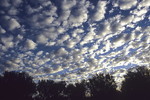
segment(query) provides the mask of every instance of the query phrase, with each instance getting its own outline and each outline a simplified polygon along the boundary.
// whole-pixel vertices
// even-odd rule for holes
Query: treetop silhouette
[[[27,74],[23,72],[22,73],[18,72],[6,72],[3,74],[3,78],[1,75],[0,82],[0,98],[3,100],[11,100],[9,99],[16,100],[30,100],[32,99],[32,95],[35,93],[36,93],[36,84],[33,82],[32,77],[31,77]]]
[[[55,99],[59,100],[64,98],[65,97],[64,94],[66,83],[62,81],[63,82],[55,82],[51,80],[44,80],[46,81],[42,80],[44,81],[39,81],[39,83],[37,85],[37,89],[39,93],[39,96],[37,98],[40,100],[52,100],[54,99],[57,100]]]
[[[99,100],[100,98],[103,99],[107,100],[111,99],[115,99],[113,98],[115,97],[117,92],[116,89],[117,86],[112,76],[108,74],[106,76],[103,74],[101,74],[97,75],[99,74],[95,75],[92,79],[89,79],[89,81],[88,86],[91,93],[91,97],[94,99]]]
[[[105,74],[98,74],[87,80],[84,80],[80,83],[78,83],[66,85],[66,82],[62,81],[58,82],[54,82],[53,80],[44,80],[40,81],[37,83],[34,82],[31,76],[24,72],[6,72],[2,74],[4,75],[0,75],[0,100],[149,100],[150,96],[150,70],[147,68],[143,66],[140,67],[136,67],[133,72],[133,70],[128,70],[128,72],[126,76],[125,74],[125,79],[122,84],[121,91],[121,92],[117,91],[116,88],[117,86],[112,75],[108,74],[104,75]]]
[[[121,90],[123,95],[126,100],[149,100],[150,96],[150,70],[147,68],[143,66],[136,68],[136,70],[134,71],[130,70],[132,71],[128,71],[127,75],[125,75],[125,80],[123,81]]]

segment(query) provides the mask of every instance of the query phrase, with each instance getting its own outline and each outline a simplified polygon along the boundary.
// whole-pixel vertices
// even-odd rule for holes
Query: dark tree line
[[[71,84],[67,85],[64,81],[59,82],[55,82],[51,80],[44,80],[40,81],[37,83],[34,82],[31,76],[30,77],[27,73],[21,72],[6,72],[1,75],[0,76],[0,100],[149,100],[150,98],[150,71],[148,68],[144,67],[137,67],[135,71],[129,70],[127,74],[126,76],[125,74],[125,79],[122,83],[121,91],[117,91],[116,88],[117,86],[115,82],[113,77],[109,74],[106,75],[102,74],[95,75],[95,76],[88,80],[84,80],[80,83]]]
[[[32,77],[31,77],[27,74],[23,72],[24,73],[10,72],[6,72],[1,76],[0,77],[0,100],[32,100],[32,94],[33,96],[35,92],[36,94],[36,84],[33,82]]]
[[[150,70],[148,68],[144,67],[138,67],[135,72],[131,71],[128,71],[128,73],[125,77],[125,79],[122,84],[121,92],[123,96],[124,100],[150,100]]]

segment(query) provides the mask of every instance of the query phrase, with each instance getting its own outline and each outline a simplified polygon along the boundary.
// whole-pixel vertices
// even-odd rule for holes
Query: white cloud
[[[71,39],[67,41],[67,45],[65,45],[69,48],[74,48],[74,47],[77,43],[77,41],[75,40],[71,40]]]
[[[99,45],[98,44],[94,44],[89,48],[89,52],[93,53],[94,51],[98,49]]]
[[[150,36],[146,36],[144,42],[146,43],[150,43]]]
[[[47,41],[46,46],[53,46],[57,43],[55,42],[50,42],[52,41],[48,42]]]
[[[85,54],[87,53],[89,48],[88,47],[84,47],[80,49],[80,53],[84,55]]]
[[[133,21],[134,17],[133,15],[130,15],[122,18],[120,23],[122,24],[120,25],[124,25],[122,26],[129,24]]]
[[[8,22],[8,28],[10,31],[16,29],[16,28],[20,28],[21,26],[17,20],[13,18],[11,18]]]
[[[125,10],[127,10],[133,7],[137,4],[137,0],[131,0],[133,1],[129,0],[118,0],[119,5],[120,9]]]
[[[139,64],[139,62],[143,64],[148,64],[149,59],[148,56],[149,45],[150,41],[149,36],[150,28],[146,26],[149,21],[148,19],[146,23],[139,24],[138,22],[143,20],[143,22],[145,21],[144,18],[148,18],[149,14],[147,13],[149,10],[149,0],[142,0],[137,3],[137,0],[114,0],[111,2],[107,2],[107,0],[99,0],[97,4],[94,4],[87,0],[62,0],[57,4],[52,1],[47,0],[34,2],[23,5],[24,1],[20,0],[14,0],[14,2],[7,2],[10,0],[1,0],[0,5],[4,8],[0,10],[1,17],[0,18],[1,23],[0,28],[0,51],[2,51],[0,54],[0,58],[4,59],[9,57],[13,57],[14,53],[15,52],[19,55],[15,55],[15,59],[6,63],[18,67],[14,67],[14,70],[20,70],[27,71],[31,75],[38,77],[34,79],[47,79],[62,80],[60,79],[69,80],[73,80],[85,78],[96,73],[101,72],[105,69],[105,72],[110,71],[118,67],[124,65],[135,64]],[[110,9],[107,7],[113,2],[114,7]],[[11,50],[6,55],[5,51],[9,49]],[[63,73],[63,75],[59,75],[59,72]],[[25,16],[20,17],[23,13]],[[143,28],[143,24],[145,25],[145,28]],[[24,46],[22,50],[22,43]],[[20,51],[20,52],[14,51],[16,50]],[[35,49],[35,52],[31,51]],[[15,47],[15,50],[12,49]],[[13,70],[13,68],[9,69]],[[107,12],[105,11],[110,10]]]
[[[14,18],[10,18],[12,17],[5,15],[7,16],[2,16],[1,19],[1,26],[5,28],[4,29],[11,31],[13,31],[13,30],[21,27],[21,26],[18,21]]]
[[[134,23],[138,23],[136,22],[143,20],[145,16],[145,15],[148,11],[148,9],[146,8],[142,8],[140,9],[136,9],[130,12],[135,15],[133,21]]]
[[[63,0],[62,3],[61,8],[64,10],[69,10],[74,6],[76,5],[77,1],[76,0],[66,1],[68,0]]]
[[[72,35],[73,37],[80,36],[80,33],[83,33],[85,31],[82,29],[75,29],[72,33]]]
[[[150,26],[148,26],[143,30],[145,34],[149,35],[150,31]]]
[[[29,39],[27,39],[25,45],[25,49],[30,50],[35,49],[37,45],[36,43]]]
[[[7,31],[0,26],[0,34],[2,34],[6,32]]]
[[[121,21],[121,19],[122,15],[119,14],[115,16],[108,19],[108,21],[104,22],[103,28],[104,26],[103,31],[104,31],[103,34],[105,35],[106,34],[107,35],[109,33],[112,33],[114,35],[121,33],[124,29],[125,31],[125,26],[122,25],[120,21]],[[107,25],[108,25],[108,26],[107,27]],[[106,33],[106,32],[107,32],[107,33]],[[105,33],[105,34],[104,34],[104,33]]]
[[[49,28],[44,30],[42,34],[46,36],[45,37],[49,39],[54,40],[58,37],[59,33],[58,35],[57,30],[55,27],[51,27]]]
[[[81,63],[84,59],[83,55],[82,57],[82,52],[78,49],[74,49],[76,50],[72,50],[71,55],[73,56],[69,59],[72,61],[79,63],[79,65],[81,65],[80,61]]]
[[[43,11],[43,14],[46,15],[53,16],[57,16],[56,10],[57,12],[57,8],[58,7],[54,6],[51,2],[50,5],[46,6],[50,8],[49,10]],[[49,2],[51,1],[46,1]],[[49,4],[48,2],[47,4]]]
[[[63,70],[61,66],[56,66],[58,67],[53,67],[54,72],[52,73],[55,73]]]
[[[56,55],[61,56],[66,56],[68,53],[65,48],[61,48],[57,51]]]
[[[72,14],[71,14],[69,18],[69,23],[73,26],[77,26],[75,27],[82,25],[82,23],[86,22],[88,17],[88,14],[86,13],[88,13],[86,8],[77,8],[79,9],[75,9],[75,11],[71,11],[74,13]]]
[[[10,37],[1,37],[1,40],[4,45],[4,47],[6,50],[10,48],[14,47],[14,42],[13,41],[14,37],[12,36],[8,36]]]
[[[92,41],[94,38],[96,34],[94,31],[94,28],[90,27],[89,32],[85,35],[83,39],[80,43],[80,45],[83,45],[87,43],[92,42]]]
[[[54,20],[54,18],[52,17],[48,17],[46,18],[42,21],[43,26],[44,25],[48,25],[51,24]]]
[[[16,39],[18,40],[22,40],[23,38],[23,36],[19,34],[20,35],[17,35]]]
[[[63,26],[68,27],[76,27],[81,25],[85,22],[87,21],[88,17],[88,8],[89,6],[88,1],[83,0],[81,1],[74,0],[70,1],[68,1],[64,0],[62,3],[62,11],[60,15],[58,20],[63,21]]]
[[[94,38],[102,38],[107,35],[111,33],[111,29],[110,22],[106,21],[105,20],[102,24],[102,25],[101,29],[97,32],[97,36]]]
[[[87,63],[91,66],[93,66],[97,65],[98,61],[97,59],[93,58],[91,59],[89,59]]]
[[[66,11],[62,11],[61,16],[59,16],[59,20],[61,21],[65,21],[68,20],[69,17],[71,12],[70,10],[64,10]]]
[[[70,38],[71,37],[67,34],[63,35],[59,40],[57,40],[58,45],[60,44],[64,44],[62,43],[64,42]]]
[[[105,45],[101,50],[101,52],[102,54],[108,52],[111,48],[112,46],[110,41],[108,39],[106,42],[105,40],[103,44]]]
[[[28,5],[27,4],[26,9],[27,14],[31,14],[39,12],[42,8],[42,6],[41,6],[37,8],[34,8],[30,6],[32,5]]]
[[[136,9],[132,11],[131,12],[131,13],[136,15],[137,16],[141,16],[146,14],[148,10],[147,8],[141,8],[143,9],[138,10],[140,9]]]
[[[9,65],[10,69],[9,67],[9,70],[15,70],[20,66],[12,61],[6,61],[6,64]],[[10,66],[11,66],[11,67],[10,68]]]
[[[48,39],[47,37],[42,34],[41,34],[37,36],[36,41],[38,43],[44,44],[47,43]]]
[[[99,0],[98,5],[97,3],[96,11],[92,17],[92,20],[96,21],[100,21],[100,20],[104,19],[105,16],[104,16],[106,12],[106,6],[107,2]]]
[[[38,51],[36,55],[38,55],[38,56],[43,54],[43,51],[39,51],[39,53]]]
[[[112,23],[111,28],[112,32],[115,32],[116,34],[121,32],[126,29],[125,28],[125,27],[120,24],[122,23]]]
[[[144,6],[145,7],[149,7],[150,5],[150,1],[148,0],[142,0],[138,6],[139,6],[139,8]]]
[[[113,40],[113,44],[114,48],[116,48],[122,45],[126,42],[124,39],[123,35],[121,35],[123,34],[119,35],[114,39]]]
[[[120,90],[121,86],[121,83],[124,79],[124,75],[126,75],[127,71],[126,69],[119,69],[121,70],[116,70],[113,74],[114,78],[115,76],[115,82],[116,80],[118,87],[119,85],[118,89]]]
[[[56,31],[59,33],[57,34],[62,34],[66,31],[65,28],[61,27],[58,27]]]

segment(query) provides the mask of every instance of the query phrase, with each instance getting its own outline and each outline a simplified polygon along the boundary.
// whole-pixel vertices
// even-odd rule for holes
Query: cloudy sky
[[[116,75],[117,76],[122,74],[124,70],[136,65],[150,65],[150,0],[35,0],[0,0],[0,72],[17,70],[15,71],[25,71],[32,75],[36,80],[41,79],[68,80],[74,80],[79,79],[86,78],[96,73],[103,72],[109,72],[121,69]]]

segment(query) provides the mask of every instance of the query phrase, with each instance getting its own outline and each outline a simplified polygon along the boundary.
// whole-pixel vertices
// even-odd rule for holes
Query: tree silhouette
[[[86,98],[85,94],[87,89],[86,88],[86,82],[84,80],[80,83],[76,83],[73,85],[74,84],[69,84],[66,89],[66,93],[68,100],[80,100],[78,99],[83,100]]]
[[[91,99],[96,100],[116,100],[117,94],[116,87],[117,87],[115,82],[113,78],[113,77],[108,74],[105,76],[102,74],[98,74],[100,75],[96,75],[91,79],[89,79],[88,87],[89,87],[91,94]]]
[[[27,74],[23,72],[24,73],[14,72],[5,72],[3,76],[0,77],[0,99],[3,100],[33,100],[32,97],[35,92],[36,94],[36,85],[33,81],[31,77]]]
[[[51,80],[43,81],[45,80],[41,81],[40,81],[37,86],[37,91],[38,89],[39,94],[36,98],[36,100],[63,100],[64,99],[65,100],[64,92],[65,90],[66,83],[62,81],[60,82],[55,82]]]
[[[137,67],[133,70],[128,70],[128,72],[125,76],[125,79],[122,84],[121,91],[122,92],[118,92],[116,89],[116,84],[113,78],[110,74],[105,75],[103,74],[96,75],[90,79],[86,81],[84,80],[80,83],[66,85],[65,81],[55,82],[51,80],[46,80],[39,81],[36,85],[33,81],[32,77],[31,77],[27,74],[23,72],[6,72],[1,75],[0,76],[0,100],[149,100],[150,96],[150,71],[147,67],[141,66],[142,67]],[[87,92],[91,95],[87,98]]]
[[[140,67],[139,67],[135,70],[137,71],[132,72],[134,71],[128,71],[127,75],[125,76],[125,80],[123,81],[121,90],[123,95],[123,98],[125,98],[125,100],[149,100],[150,98],[150,69],[149,71],[146,67],[142,66]]]

